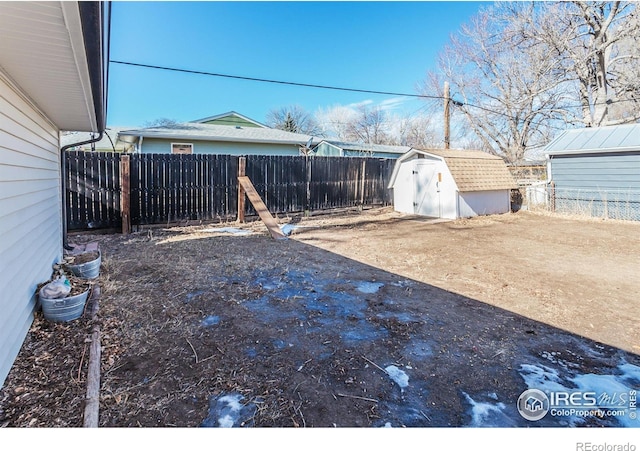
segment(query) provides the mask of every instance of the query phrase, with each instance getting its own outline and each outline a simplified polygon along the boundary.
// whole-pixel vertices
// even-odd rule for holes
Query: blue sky
[[[487,3],[454,1],[396,2],[293,2],[203,1],[195,2],[113,1],[112,7],[110,59],[120,61],[247,77],[370,90],[416,94],[417,84],[435,64],[437,54],[455,31]],[[398,99],[393,96],[298,87],[142,68],[111,63],[109,74],[108,126],[140,126],[159,118],[189,121],[233,110],[262,122],[270,110],[296,103],[312,113],[321,108],[366,102],[390,106],[406,114],[420,110],[425,104],[418,99]]]

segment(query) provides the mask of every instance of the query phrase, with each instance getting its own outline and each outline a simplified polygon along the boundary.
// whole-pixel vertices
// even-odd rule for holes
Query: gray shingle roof
[[[545,147],[544,154],[582,153],[605,152],[635,150],[640,149],[640,124],[626,124],[622,125],[566,130]]]
[[[309,140],[311,135],[299,134],[269,128],[247,127],[238,127],[196,123],[183,123],[171,125],[123,131],[119,134],[126,136],[142,136],[146,138],[184,139],[214,141],[251,142],[266,143],[292,144],[305,145]],[[319,142],[318,138],[315,142]]]

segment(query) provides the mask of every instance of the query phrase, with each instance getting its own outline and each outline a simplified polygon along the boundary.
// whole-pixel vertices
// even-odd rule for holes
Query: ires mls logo
[[[599,394],[594,391],[554,391],[546,392],[536,389],[527,389],[518,397],[517,408],[522,417],[530,421],[537,421],[543,418],[548,414],[555,417],[627,417],[631,420],[637,420],[637,390],[630,390],[626,392],[603,393]]]
[[[592,407],[597,406],[597,394],[594,392],[586,392],[576,391],[571,393],[563,392],[550,392],[549,397],[551,406],[556,407]]]
[[[527,389],[518,397],[517,406],[518,410],[522,417],[531,421],[536,421],[542,419],[548,413],[550,406],[550,401],[547,395],[539,389]]]

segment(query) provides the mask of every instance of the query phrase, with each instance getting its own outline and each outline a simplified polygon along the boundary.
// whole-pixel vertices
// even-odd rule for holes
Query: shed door
[[[416,161],[414,171],[414,213],[420,215],[440,218],[440,195],[438,183],[438,174],[436,168],[436,163],[430,162]]]

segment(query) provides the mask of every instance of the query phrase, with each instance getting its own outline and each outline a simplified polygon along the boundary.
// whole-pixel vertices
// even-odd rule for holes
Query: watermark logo
[[[518,397],[517,407],[521,416],[530,421],[537,421],[545,417],[549,411],[550,403],[548,396],[540,390],[536,389],[527,389]]]
[[[625,392],[599,393],[592,391],[556,391],[544,392],[538,389],[527,389],[518,397],[517,408],[522,417],[530,421],[537,421],[543,418],[548,414],[554,417],[596,417],[601,418],[610,417],[627,418],[631,420],[637,420],[637,391],[633,389]]]
[[[609,443],[576,442],[576,451],[636,451],[636,445],[629,442],[623,444]]]

